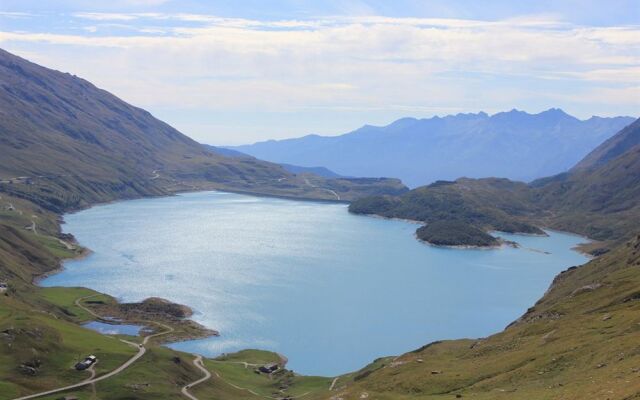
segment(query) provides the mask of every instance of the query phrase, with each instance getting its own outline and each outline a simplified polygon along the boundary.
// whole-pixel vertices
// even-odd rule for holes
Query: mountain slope
[[[324,181],[313,186],[279,166],[250,157],[245,158],[229,157],[211,152],[144,110],[130,105],[105,91],[80,78],[39,66],[0,49],[0,190],[25,198],[56,212],[83,207],[98,202],[124,198],[166,194],[181,190],[220,189],[284,196],[332,200],[337,197],[323,188]],[[377,191],[376,184],[382,192],[404,190],[398,180],[380,180],[361,189],[358,182],[351,182],[347,192],[337,195],[346,200]]]
[[[640,122],[637,120],[596,148],[590,153],[573,168],[575,170],[581,170],[596,167],[606,163],[608,161],[621,155],[628,150],[640,144]]]
[[[321,166],[311,167],[306,167],[283,163],[279,163],[283,168],[289,172],[295,174],[314,174],[326,178],[338,178],[343,177],[327,168]]]
[[[430,183],[437,180],[451,180],[462,176],[476,178],[496,176],[525,181],[559,173],[570,168],[596,146],[634,120],[628,117],[604,118],[595,117],[581,121],[556,108],[537,114],[530,114],[515,110],[490,116],[484,113],[455,115],[425,119],[403,118],[385,127],[365,126],[355,131],[337,137],[306,136],[301,138],[266,142],[234,147],[235,149],[268,161],[306,166],[322,165],[342,175],[357,176],[395,176],[413,187]]]
[[[550,219],[551,225],[556,228],[580,233],[599,240],[621,240],[637,229],[640,218],[640,142],[640,120],[637,120],[597,148],[574,168],[570,172],[533,183],[535,196],[534,200],[539,206],[553,210],[555,217]]]
[[[0,51],[0,93],[3,157],[0,172],[5,176],[18,176],[22,173],[34,175],[45,172],[56,174],[75,173],[80,169],[88,176],[102,177],[106,171],[116,177],[132,173],[146,176],[159,165],[175,166],[184,159],[208,156],[197,143],[141,109],[131,106],[106,91],[97,88],[85,80],[36,65],[4,51]]]
[[[116,198],[167,193],[162,181],[153,178],[158,173],[174,178],[207,177],[221,181],[244,178],[250,176],[255,180],[282,177],[282,172],[265,163],[244,164],[208,153],[197,143],[143,110],[129,105],[106,91],[97,88],[85,80],[36,65],[4,51],[0,51],[0,151],[3,155],[0,161],[0,174],[5,180],[16,177],[29,177],[27,181],[13,180],[12,191],[37,201],[52,192],[59,192],[56,201],[58,207],[77,207],[93,202]],[[73,198],[64,198],[65,191],[73,194]]]

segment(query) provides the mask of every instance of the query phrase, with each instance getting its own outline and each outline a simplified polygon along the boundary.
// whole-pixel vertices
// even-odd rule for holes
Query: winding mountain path
[[[198,400],[198,398],[189,393],[188,390],[189,389],[211,378],[212,374],[205,368],[203,364],[201,355],[197,355],[193,362],[193,364],[205,374],[205,376],[191,383],[184,386],[181,391],[183,395],[187,397],[192,400]]]
[[[38,235],[37,226],[34,220],[31,220],[31,225],[25,228],[30,231],[31,231],[36,235]]]
[[[145,345],[152,338],[168,334],[175,330],[171,327],[161,323],[150,321],[144,321],[147,322],[151,322],[167,329],[167,330],[146,336],[141,344],[135,343],[121,339],[121,341],[138,349],[138,352],[123,364],[114,370],[104,375],[95,378],[95,371],[90,371],[91,377],[79,383],[30,395],[17,398],[13,400],[27,400],[80,388],[85,386],[90,385],[117,375],[126,369],[134,363],[146,353]],[[82,297],[75,300],[75,304],[92,315],[100,319],[105,319],[80,303],[81,301],[90,298],[98,296],[98,294],[94,295]]]
[[[89,381],[90,380],[94,378],[95,378],[96,374],[95,367],[99,362],[99,360],[97,360],[87,369],[90,373]],[[91,398],[92,400],[96,400],[97,398],[97,392],[96,387],[94,382],[90,385],[92,393]]]
[[[47,391],[25,396],[14,399],[15,400],[24,400],[31,399],[79,388],[96,383],[109,378],[120,373],[144,355],[146,348],[142,345],[122,340],[124,342],[137,348],[138,348],[138,353],[132,357],[119,367],[108,373],[97,378],[90,378],[79,383]]]
[[[338,193],[333,190],[321,187],[318,186],[311,183],[308,179],[308,178],[305,177],[303,178],[306,184],[311,187],[314,188],[326,191],[330,193],[337,198],[335,199],[339,201],[341,200],[341,198]]]

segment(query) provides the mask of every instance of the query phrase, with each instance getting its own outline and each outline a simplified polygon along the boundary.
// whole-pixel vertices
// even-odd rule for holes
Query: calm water
[[[73,233],[81,243],[95,252],[87,258],[66,263],[66,270],[43,281],[44,286],[85,286],[117,296],[124,301],[138,301],[154,295],[193,307],[196,321],[221,332],[221,337],[175,344],[174,348],[211,355],[247,348],[273,349],[289,357],[289,367],[304,374],[333,375],[357,369],[377,357],[402,353],[438,339],[485,336],[498,331],[519,316],[544,293],[555,274],[567,267],[585,262],[586,258],[570,249],[582,238],[553,232],[550,237],[504,236],[522,244],[522,249],[476,250],[441,249],[422,244],[413,238],[416,224],[350,215],[345,205],[282,200],[212,192],[107,204],[66,216],[65,231]]]
[[[126,324],[110,324],[97,321],[92,321],[88,323],[82,325],[85,327],[94,330],[101,333],[111,335],[122,334],[126,335],[137,336],[144,327],[143,326]]]

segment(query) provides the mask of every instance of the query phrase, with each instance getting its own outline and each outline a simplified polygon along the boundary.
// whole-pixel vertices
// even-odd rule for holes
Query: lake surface
[[[174,348],[210,356],[246,348],[263,348],[277,351],[289,357],[289,367],[299,373],[329,376],[356,370],[378,357],[403,353],[435,340],[490,335],[515,320],[543,294],[558,271],[586,262],[586,257],[570,249],[584,239],[551,231],[550,237],[501,235],[522,245],[521,249],[473,250],[437,248],[420,243],[413,237],[417,224],[348,214],[346,205],[283,200],[216,192],[202,192],[163,198],[144,199],[107,204],[65,216],[64,231],[73,233],[81,243],[94,251],[88,258],[68,262],[64,271],[41,282],[45,286],[86,286],[115,296],[124,301],[138,301],[154,295],[193,307],[195,320],[222,333],[220,337],[174,344]]]
[[[112,335],[121,334],[126,335],[137,336],[144,327],[143,326],[127,324],[110,324],[97,321],[93,321],[83,324],[83,327],[105,334]]]

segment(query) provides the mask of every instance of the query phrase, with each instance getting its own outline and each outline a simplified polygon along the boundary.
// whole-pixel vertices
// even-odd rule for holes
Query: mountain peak
[[[464,120],[475,119],[479,119],[477,118],[483,119],[488,117],[488,116],[485,112],[481,111],[482,112],[474,113],[460,113],[453,115],[448,116],[448,117],[460,119]]]
[[[397,120],[391,123],[391,124],[387,126],[390,127],[397,129],[403,129],[412,125],[419,121],[418,119],[411,117],[406,117]]]
[[[538,114],[540,116],[552,117],[557,118],[563,118],[578,119],[574,117],[566,113],[566,112],[559,108],[551,108]]]
[[[491,120],[510,121],[514,121],[531,116],[531,115],[524,111],[519,110],[514,108],[509,111],[499,112],[492,115],[490,117]]]
[[[565,115],[569,115],[560,108],[558,108],[552,107],[547,110],[542,112],[543,113],[553,113]]]

